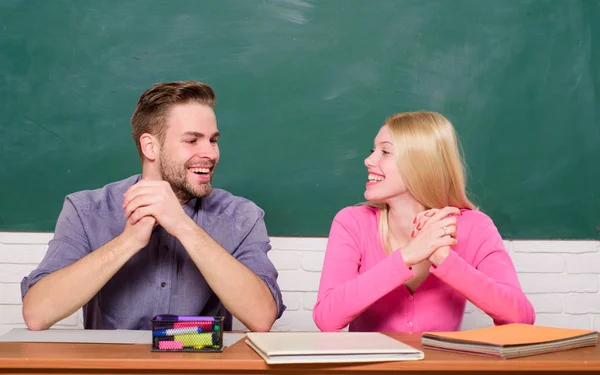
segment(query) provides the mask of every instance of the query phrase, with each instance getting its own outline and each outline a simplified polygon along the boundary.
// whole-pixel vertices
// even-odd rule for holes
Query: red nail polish
[[[417,219],[416,216],[413,220],[413,224],[415,224]]]
[[[411,233],[411,238],[415,237],[414,236],[414,229]]]
[[[420,221],[417,225],[416,229],[419,230],[421,229],[421,223]]]

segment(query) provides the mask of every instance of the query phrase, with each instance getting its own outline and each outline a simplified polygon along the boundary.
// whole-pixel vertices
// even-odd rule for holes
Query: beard
[[[189,162],[181,165],[165,156],[163,154],[160,160],[160,171],[162,179],[168,182],[178,199],[186,202],[194,198],[201,198],[208,195],[212,192],[212,188],[211,184],[212,180],[212,170],[211,173],[211,178],[208,182],[197,184],[193,184],[188,181],[187,177]],[[211,169],[214,165],[214,163],[210,164],[204,166]]]

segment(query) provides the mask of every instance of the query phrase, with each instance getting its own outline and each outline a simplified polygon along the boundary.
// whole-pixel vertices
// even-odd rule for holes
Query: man
[[[250,201],[211,187],[212,176],[219,159],[218,133],[214,109],[216,99],[213,89],[206,84],[190,81],[157,84],[142,94],[131,120],[132,131],[142,163],[142,173],[95,190],[78,192],[67,196],[46,255],[38,268],[22,280],[23,314],[26,324],[30,330],[44,330],[83,307],[85,329],[151,329],[151,319],[159,314],[226,316],[225,329],[231,329],[231,313],[252,331],[268,331],[285,308],[276,282],[278,273],[266,255],[270,247],[261,209]]]

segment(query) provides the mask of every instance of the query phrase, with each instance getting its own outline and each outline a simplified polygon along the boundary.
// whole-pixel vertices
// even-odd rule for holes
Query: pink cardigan
[[[413,272],[405,265],[400,250],[386,256],[380,242],[378,229],[379,209],[367,206],[353,206],[341,210],[334,219],[329,236],[317,300],[313,313],[314,322],[323,331],[338,331],[349,325],[349,331],[409,332],[442,331],[455,331],[460,329],[467,299],[490,316],[496,325],[519,322],[533,324],[535,317],[534,309],[522,291],[511,259],[504,248],[501,236],[490,218],[480,211],[463,210],[462,215],[457,217],[457,243],[443,263],[437,267],[431,266],[429,275],[412,295],[403,284],[413,276]]]

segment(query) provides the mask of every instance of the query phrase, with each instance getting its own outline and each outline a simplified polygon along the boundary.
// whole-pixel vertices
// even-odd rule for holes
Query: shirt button
[[[411,295],[409,295],[408,298],[408,300],[412,301],[414,297]]]
[[[412,327],[413,325],[412,321],[410,321],[407,323],[408,327]]]
[[[162,288],[166,287],[167,283],[166,285],[166,282],[162,282],[160,285],[162,286],[160,287],[164,287]]]

